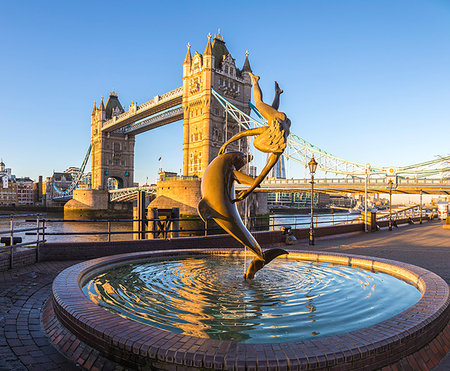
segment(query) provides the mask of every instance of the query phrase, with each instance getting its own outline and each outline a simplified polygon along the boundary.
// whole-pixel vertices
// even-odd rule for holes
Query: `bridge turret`
[[[95,116],[97,111],[96,102],[94,99],[94,105],[91,115],[91,117]]]
[[[183,76],[186,76],[189,72],[191,68],[191,63],[192,59],[190,49],[191,46],[189,42],[187,45],[187,51],[183,64]]]
[[[106,190],[113,182],[120,188],[125,187],[131,187],[133,184],[134,166],[134,146],[135,140],[134,135],[128,135],[119,130],[108,132],[103,131],[104,122],[114,117],[119,115],[124,112],[123,108],[114,89],[112,90],[105,106],[102,96],[99,108],[94,103],[94,108],[91,115],[91,143],[92,149],[91,153],[92,173],[92,189]]]
[[[188,176],[196,175],[201,177],[208,164],[216,157],[222,144],[234,134],[240,130],[236,122],[226,115],[223,109],[211,94],[211,86],[242,110],[249,113],[248,102],[251,96],[251,85],[248,74],[244,74],[237,68],[234,60],[228,50],[219,29],[218,33],[214,35],[213,41],[210,33],[203,55],[197,52],[190,59],[190,45],[183,66],[183,106],[184,112],[183,167],[183,175]],[[237,143],[232,143],[231,148],[246,150]]]
[[[106,120],[106,116],[104,103],[103,100],[103,95],[101,98],[101,103],[97,112],[98,112],[99,115],[101,120],[104,121]]]
[[[245,54],[246,58],[245,56],[245,60],[242,70],[242,72],[252,72],[252,71],[248,57],[249,56],[249,52],[247,50]]]
[[[105,107],[105,114],[106,120],[110,120],[112,117],[114,113],[119,113],[119,114],[124,112],[124,110],[118,98],[118,96],[114,88],[112,92],[111,92]]]

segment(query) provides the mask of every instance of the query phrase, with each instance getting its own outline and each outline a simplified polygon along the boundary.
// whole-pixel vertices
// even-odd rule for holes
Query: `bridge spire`
[[[101,96],[101,103],[99,107],[99,108],[102,112],[104,109],[103,96]]]
[[[203,55],[206,56],[211,56],[212,54],[211,36],[211,33],[209,33],[208,36],[208,41]]]
[[[189,42],[187,45],[187,51],[183,64],[190,64],[191,62],[191,53],[190,51],[191,45]]]
[[[96,106],[96,102],[94,99],[94,104],[93,109],[91,115],[92,116],[94,116],[95,115],[97,110]]]
[[[242,72],[252,72],[252,71],[248,57],[249,55],[248,49],[245,54],[246,57],[245,60],[242,70]]]

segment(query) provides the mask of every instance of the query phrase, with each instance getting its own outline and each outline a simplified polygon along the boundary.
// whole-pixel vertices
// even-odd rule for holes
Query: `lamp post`
[[[368,189],[368,172],[370,168],[370,164],[368,163],[367,162],[365,169],[365,194],[364,198],[365,202],[364,201],[365,215],[364,222],[365,220],[365,232],[368,232],[368,228],[367,211],[367,207]]]
[[[309,245],[314,245],[314,233],[313,214],[314,192],[314,175],[316,171],[317,167],[317,163],[314,158],[314,155],[313,155],[310,162],[308,164],[311,176],[311,219],[310,228]]]
[[[392,231],[392,195],[393,181],[391,180],[390,179],[388,183],[389,195],[389,231]]]

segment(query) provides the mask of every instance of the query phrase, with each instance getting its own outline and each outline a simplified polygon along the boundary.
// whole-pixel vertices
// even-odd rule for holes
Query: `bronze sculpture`
[[[264,126],[243,131],[235,135],[222,146],[219,152],[219,155],[223,154],[227,146],[232,142],[246,136],[257,136],[254,141],[254,146],[259,150],[266,153],[270,153],[268,161],[266,165],[261,172],[248,189],[239,194],[235,201],[243,200],[246,197],[262,182],[269,172],[274,166],[286,148],[287,142],[287,138],[289,135],[291,122],[287,117],[285,113],[278,111],[279,101],[279,95],[283,92],[275,81],[275,96],[271,106],[263,102],[262,92],[259,86],[259,77],[249,73],[253,83],[253,91],[256,107],[261,114],[268,122],[268,126]]]
[[[275,97],[271,107],[262,101],[262,93],[258,83],[259,77],[249,73],[254,86],[254,92],[255,105],[263,117],[267,119],[269,125],[243,131],[235,135],[222,146],[217,157],[209,164],[203,176],[201,186],[202,199],[198,206],[199,215],[205,222],[207,217],[211,217],[225,230],[257,255],[247,268],[244,279],[253,279],[256,272],[279,255],[288,254],[285,250],[277,248],[263,252],[258,243],[245,226],[237,210],[236,201],[241,201],[251,193],[263,180],[276,163],[286,147],[291,122],[284,113],[278,111],[279,95],[283,92],[275,81]],[[255,147],[263,152],[270,153],[267,164],[255,179],[239,171],[249,160],[247,155],[238,151],[225,153],[226,147],[232,142],[243,137],[257,135],[254,142]],[[234,186],[234,181],[250,186],[235,198]]]

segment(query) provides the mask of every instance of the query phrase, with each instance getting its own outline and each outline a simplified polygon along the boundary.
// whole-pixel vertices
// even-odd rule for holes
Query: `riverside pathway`
[[[52,282],[59,272],[78,261],[68,261],[66,262],[44,262],[21,268],[0,272],[0,371],[7,370],[67,370],[82,369],[80,365],[75,365],[64,358],[52,345],[42,327],[41,317],[43,305],[50,295]],[[450,230],[435,222],[427,223],[420,225],[408,225],[392,231],[382,230],[375,233],[357,233],[337,236],[318,238],[315,246],[309,246],[307,241],[300,241],[290,248],[305,250],[339,252],[353,254],[359,254],[402,261],[423,267],[436,273],[450,283]],[[446,357],[434,370],[450,370],[450,357],[448,353]],[[97,369],[119,370],[123,368],[104,362]],[[91,367],[95,369],[95,362]],[[84,354],[80,354],[81,360]]]

